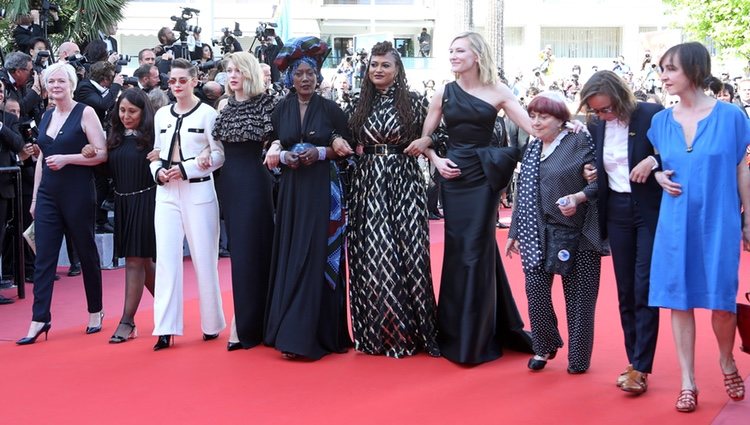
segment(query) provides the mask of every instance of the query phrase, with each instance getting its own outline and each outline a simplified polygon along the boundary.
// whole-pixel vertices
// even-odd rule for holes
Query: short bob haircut
[[[532,99],[527,108],[527,112],[530,114],[533,112],[541,114],[546,114],[554,117],[565,123],[569,121],[571,117],[571,114],[567,106],[563,97],[558,93],[549,91],[540,93]]]
[[[72,98],[77,85],[78,78],[74,68],[67,63],[58,62],[51,65],[46,68],[43,74],[44,80],[44,85],[46,89],[50,76],[60,71],[64,72],[70,84],[70,94]]]
[[[236,52],[228,55],[225,59],[227,67],[229,62],[232,62],[236,68],[240,71],[244,78],[243,85],[244,94],[249,97],[253,97],[264,92],[265,90],[263,74],[259,62],[252,54],[245,52]],[[236,93],[230,86],[228,80],[225,86],[225,92],[232,96]]]
[[[629,123],[631,117],[637,106],[636,98],[623,79],[612,71],[606,70],[602,70],[597,72],[590,77],[584,85],[580,93],[580,100],[578,111],[589,108],[588,103],[591,98],[598,95],[606,95],[609,99],[613,112],[622,123]]]
[[[480,82],[485,85],[496,85],[498,81],[497,70],[495,63],[488,44],[480,34],[475,32],[464,32],[459,34],[452,40],[451,45],[458,39],[466,39],[469,41],[470,49],[478,57],[479,77]]]
[[[676,45],[668,49],[662,56],[659,62],[659,66],[663,70],[666,64],[677,62],[685,75],[694,87],[704,89],[707,84],[707,80],[711,75],[711,62],[710,55],[705,46],[697,42],[689,42]]]

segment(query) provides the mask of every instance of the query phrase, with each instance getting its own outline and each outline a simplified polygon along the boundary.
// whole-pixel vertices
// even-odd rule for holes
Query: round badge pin
[[[560,261],[568,261],[570,258],[570,254],[568,250],[563,249],[558,252],[557,256]]]

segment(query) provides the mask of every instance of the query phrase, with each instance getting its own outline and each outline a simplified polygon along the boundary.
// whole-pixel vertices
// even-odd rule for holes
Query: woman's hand
[[[423,154],[427,148],[431,146],[432,140],[429,136],[425,136],[415,140],[410,143],[404,150],[404,154],[412,156],[418,156]]]
[[[90,144],[86,144],[82,149],[81,154],[82,154],[84,158],[91,158],[95,157],[97,153],[96,148],[94,145]]]
[[[444,178],[449,179],[453,179],[461,175],[461,171],[459,167],[454,162],[447,158],[436,158],[432,161],[438,171]]]
[[[674,174],[674,170],[666,170],[662,171],[655,172],[655,178],[662,188],[666,192],[670,195],[675,197],[681,195],[681,185],[672,181],[671,178]]]
[[[630,173],[629,179],[633,182],[638,183],[645,183],[650,175],[654,166],[654,162],[650,157],[645,158],[636,165]]]
[[[280,161],[280,157],[281,147],[280,142],[276,141],[271,144],[266,153],[265,158],[263,163],[266,165],[269,170],[273,169],[277,167]]]
[[[146,155],[146,159],[151,162],[154,162],[160,160],[160,149],[154,149]]]
[[[750,219],[750,212],[747,212],[749,213],[745,215],[745,219],[744,223],[745,223],[742,230],[743,242],[743,247],[745,251],[750,251],[750,222],[748,222],[748,219]]]
[[[574,193],[560,198],[557,202],[558,207],[564,216],[568,217],[572,216],[576,214],[578,201]]]
[[[319,160],[319,153],[317,147],[310,147],[305,150],[298,155],[300,161],[303,165],[307,166],[311,165]]]
[[[61,169],[68,164],[68,155],[60,154],[56,155],[52,155],[46,158],[45,161],[46,164],[51,170],[56,171]]]
[[[169,181],[174,180],[182,180],[183,178],[179,165],[173,165],[170,169],[166,170],[166,174],[167,178]]]
[[[158,170],[157,176],[158,180],[163,184],[169,183],[168,170],[162,168]]]
[[[330,146],[339,157],[343,157],[348,156],[354,154],[354,151],[346,140],[342,138],[337,137]]]
[[[36,199],[32,199],[31,204],[29,211],[32,218],[33,220],[35,217],[35,213]]]
[[[575,133],[579,133],[583,131],[583,132],[588,133],[588,130],[585,124],[579,120],[571,120],[565,124],[565,127],[571,131]]]
[[[285,164],[292,169],[297,169],[300,165],[300,155],[296,153],[290,151],[286,151],[285,150],[284,155]]]
[[[509,238],[506,243],[505,250],[505,254],[508,258],[512,258],[512,254],[520,254],[520,249],[519,251],[520,244],[518,240],[512,239]]]
[[[589,184],[597,180],[597,169],[596,169],[594,164],[585,164],[583,170],[583,177]]]
[[[211,167],[212,161],[210,153],[211,153],[210,148],[206,148],[196,158],[197,164],[200,170],[205,170]]]

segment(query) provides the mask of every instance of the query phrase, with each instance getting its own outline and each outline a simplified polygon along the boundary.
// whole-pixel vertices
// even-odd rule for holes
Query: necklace
[[[309,99],[305,101],[302,100],[298,98],[298,103],[299,101],[300,105],[307,106],[310,102],[310,100]]]

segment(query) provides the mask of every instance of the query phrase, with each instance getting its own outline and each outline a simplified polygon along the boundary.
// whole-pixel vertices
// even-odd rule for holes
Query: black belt
[[[191,183],[196,183],[203,182],[211,180],[211,176],[204,176],[206,177],[196,178],[192,178],[188,180],[190,184]]]
[[[379,144],[374,145],[368,145],[364,146],[363,152],[366,154],[382,155],[395,154],[403,154],[405,149],[406,145],[397,145]]]

